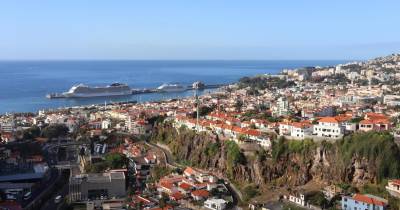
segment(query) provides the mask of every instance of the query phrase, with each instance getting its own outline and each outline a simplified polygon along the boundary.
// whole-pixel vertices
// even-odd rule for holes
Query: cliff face
[[[343,161],[342,153],[339,147],[334,144],[329,146],[321,144],[305,149],[300,152],[288,152],[281,154],[276,158],[270,158],[262,152],[257,152],[253,154],[246,154],[245,159],[233,159],[236,154],[230,154],[231,146],[227,141],[219,141],[217,137],[204,134],[196,134],[192,131],[181,129],[177,130],[167,125],[156,129],[152,137],[152,141],[157,141],[168,145],[172,152],[178,162],[182,162],[219,173],[240,183],[250,182],[262,185],[268,183],[274,183],[281,186],[288,185],[292,186],[305,184],[312,180],[325,183],[338,182],[343,182],[357,184],[373,182],[377,181],[377,172],[376,163],[354,154],[348,161]]]

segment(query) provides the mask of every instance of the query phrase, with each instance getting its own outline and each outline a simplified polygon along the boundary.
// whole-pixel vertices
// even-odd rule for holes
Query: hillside
[[[242,151],[237,144],[231,141],[219,141],[218,137],[208,135],[204,133],[197,134],[193,131],[183,128],[177,130],[168,124],[157,128],[152,136],[151,141],[166,144],[171,150],[177,161],[181,163],[211,170],[225,175],[236,183],[254,183],[259,185],[272,184],[278,186],[294,186],[303,185],[311,181],[326,183],[347,183],[357,185],[368,183],[378,183],[383,179],[400,176],[400,151],[389,133],[363,133],[355,134],[335,143],[315,143],[311,140],[299,141],[287,141],[283,139],[274,142],[271,153],[262,150],[250,153]]]

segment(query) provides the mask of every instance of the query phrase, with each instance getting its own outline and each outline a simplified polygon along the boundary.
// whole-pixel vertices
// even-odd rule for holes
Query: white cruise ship
[[[70,91],[59,94],[50,94],[46,96],[49,98],[71,98],[75,97],[79,98],[90,97],[113,96],[120,96],[133,94],[131,89],[128,85],[119,83],[113,83],[113,84],[103,87],[91,87],[83,84],[75,85],[68,90]]]
[[[176,84],[164,84],[160,86],[156,89],[160,92],[179,92],[187,90],[182,85]]]

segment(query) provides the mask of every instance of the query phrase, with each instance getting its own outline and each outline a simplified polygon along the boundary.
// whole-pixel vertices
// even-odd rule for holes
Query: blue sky
[[[104,0],[5,0],[0,2],[0,60],[29,59],[266,59],[363,59],[400,52],[400,12],[400,1],[352,0],[336,0],[332,1],[318,0],[248,0],[201,0],[197,1],[181,0],[148,0],[144,1],[132,0],[120,0],[116,1]]]

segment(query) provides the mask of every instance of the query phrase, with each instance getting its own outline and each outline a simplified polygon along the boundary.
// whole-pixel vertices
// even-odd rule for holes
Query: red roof
[[[194,175],[198,172],[196,171],[192,168],[191,167],[187,167],[184,171],[184,173],[190,175],[188,176]]]
[[[360,202],[364,202],[364,203],[376,205],[381,206],[386,206],[387,204],[387,203],[372,197],[370,197],[366,195],[359,194],[355,194],[353,197],[353,199]]]
[[[165,188],[168,189],[172,189],[173,187],[173,183],[169,182],[161,182],[160,185]]]
[[[193,186],[187,183],[184,182],[180,184],[179,187],[180,188],[187,191],[188,190],[190,190]]]
[[[334,117],[324,117],[319,120],[318,121],[318,122],[329,123],[339,123],[339,121]]]
[[[178,192],[173,193],[170,197],[174,199],[175,200],[180,200],[184,197],[182,193],[178,191]]]
[[[400,185],[400,179],[392,179],[394,180],[389,180],[389,184],[391,181],[391,183],[396,185]]]
[[[206,190],[196,190],[191,193],[193,195],[191,196],[200,197],[204,197],[204,198],[209,196],[209,192]]]

